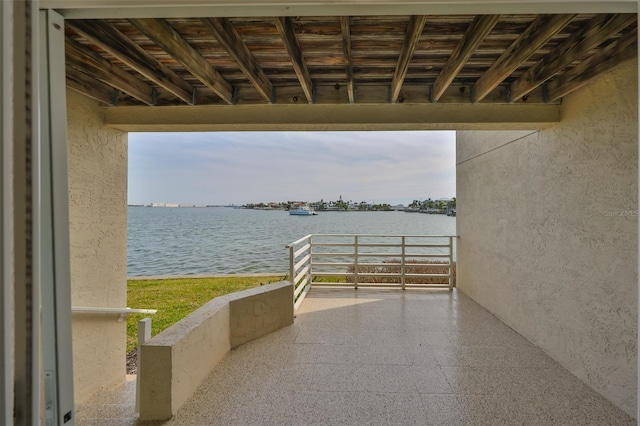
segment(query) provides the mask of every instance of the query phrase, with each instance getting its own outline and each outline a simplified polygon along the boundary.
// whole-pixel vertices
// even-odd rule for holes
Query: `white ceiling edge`
[[[449,14],[530,14],[553,13],[638,13],[638,2],[634,0],[613,1],[609,0],[467,0],[424,0],[404,1],[382,0],[238,0],[187,0],[182,2],[174,0],[40,0],[40,9],[55,9],[67,19],[132,18],[224,17],[293,16],[339,16]]]

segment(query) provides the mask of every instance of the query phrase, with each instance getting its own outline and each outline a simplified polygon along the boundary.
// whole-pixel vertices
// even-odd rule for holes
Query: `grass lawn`
[[[282,276],[242,277],[188,278],[152,280],[129,280],[127,291],[127,306],[132,308],[149,309],[155,309],[159,311],[154,315],[130,314],[127,319],[127,352],[137,347],[137,322],[145,317],[152,317],[152,336],[154,336],[194,311],[215,297],[284,280]]]

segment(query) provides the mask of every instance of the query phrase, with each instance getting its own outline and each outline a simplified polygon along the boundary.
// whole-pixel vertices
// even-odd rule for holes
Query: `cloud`
[[[336,199],[340,195],[347,199],[383,202],[410,201],[415,198],[455,196],[455,132],[239,132],[235,133],[132,133],[129,137],[129,202],[133,204],[156,202],[168,202],[206,204],[219,204],[270,201]]]

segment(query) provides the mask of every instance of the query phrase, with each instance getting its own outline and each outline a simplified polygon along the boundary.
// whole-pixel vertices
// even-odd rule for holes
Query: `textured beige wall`
[[[636,417],[637,365],[637,208],[638,171],[637,66],[633,61],[607,74],[566,99],[562,107],[563,122],[551,128],[537,132],[459,132],[457,140],[458,260],[458,287],[538,346],[589,385],[631,415]]]
[[[104,127],[102,113],[95,101],[69,90],[67,94],[68,122],[68,169],[72,305],[90,307],[125,307],[126,303],[127,173],[127,133]],[[75,400],[80,403],[97,390],[104,387],[112,387],[125,381],[126,322],[117,322],[117,315],[74,314],[72,323]]]

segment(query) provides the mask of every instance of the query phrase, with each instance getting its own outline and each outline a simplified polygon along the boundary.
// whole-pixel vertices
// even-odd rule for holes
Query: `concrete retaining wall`
[[[209,373],[227,354],[231,349],[284,327],[293,324],[293,288],[289,282],[279,282],[215,298],[185,318],[161,333],[142,346],[140,355],[141,367],[137,377],[140,382],[140,420],[166,420],[172,417],[183,404],[196,390]]]

